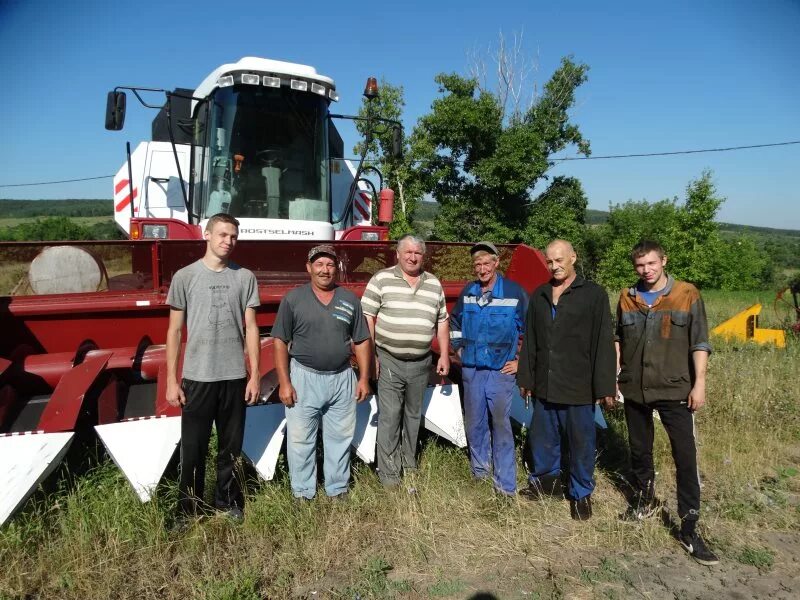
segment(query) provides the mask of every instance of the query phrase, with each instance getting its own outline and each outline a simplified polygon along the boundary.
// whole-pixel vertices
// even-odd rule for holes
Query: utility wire
[[[568,157],[552,158],[548,160],[557,161],[591,160],[642,157],[663,156],[689,154],[732,151],[739,150],[800,144],[800,140],[795,141],[752,145],[705,149],[648,153],[598,156],[578,157]]]
[[[104,176],[90,177],[85,178],[73,179],[56,181],[52,181],[31,183],[9,184],[0,184],[0,188],[15,187],[33,186],[57,184],[66,183],[87,181],[94,180],[104,179],[109,178],[114,176],[112,175],[108,175]]]
[[[556,162],[567,161],[613,159],[679,155],[718,152],[734,151],[738,150],[795,145],[800,144],[800,140],[785,142],[717,148],[676,151],[598,156],[578,157],[568,157],[550,158],[549,160]],[[13,184],[0,184],[1,188],[47,185],[105,179],[114,175],[107,175],[101,176],[55,181]],[[337,157],[333,160],[359,160],[355,157]]]

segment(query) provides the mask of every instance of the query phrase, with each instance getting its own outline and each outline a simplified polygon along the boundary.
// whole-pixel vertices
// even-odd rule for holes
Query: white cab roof
[[[269,74],[290,77],[297,77],[317,81],[335,89],[334,79],[318,74],[314,67],[293,63],[255,57],[245,57],[236,62],[222,65],[216,69],[203,80],[194,92],[195,97],[205,98],[216,88],[219,77],[228,73],[239,72],[249,72]]]

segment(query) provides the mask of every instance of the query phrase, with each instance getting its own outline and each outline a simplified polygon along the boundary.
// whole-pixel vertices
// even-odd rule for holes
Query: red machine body
[[[101,266],[103,278],[98,291],[72,293],[34,294],[21,283],[13,285],[18,295],[0,297],[0,437],[67,433],[83,427],[101,427],[135,420],[178,416],[179,410],[166,404],[165,340],[170,308],[165,302],[170,282],[176,271],[201,257],[206,246],[203,241],[170,239],[110,242],[65,242],[58,245],[77,247],[91,254]],[[308,251],[316,242],[300,241],[239,241],[233,259],[252,270],[258,279],[261,305],[256,318],[262,335],[260,368],[263,395],[269,401],[276,401],[271,331],[281,298],[291,289],[308,281],[305,265]],[[374,272],[397,263],[394,244],[384,241],[335,241],[339,258],[339,283],[360,295]],[[467,282],[473,276],[468,244],[429,242],[425,268],[440,278],[450,308]],[[541,253],[524,245],[501,246],[501,266],[506,276],[530,291],[550,277]],[[44,243],[0,243],[0,260],[9,270],[18,267],[24,280],[26,266],[48,245]],[[59,436],[41,476],[45,477],[66,451],[71,438]],[[0,524],[18,505],[6,509],[0,505]],[[37,446],[28,452],[40,455],[44,452]]]

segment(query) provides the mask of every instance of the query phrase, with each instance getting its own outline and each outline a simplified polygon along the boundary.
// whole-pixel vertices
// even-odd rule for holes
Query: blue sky
[[[124,161],[124,141],[135,144],[148,137],[153,113],[130,102],[125,131],[108,133],[103,127],[106,92],[116,85],[193,88],[218,65],[250,55],[304,63],[335,79],[341,99],[336,112],[355,113],[366,75],[382,76],[405,87],[407,104],[404,122],[409,131],[438,94],[433,78],[439,72],[467,72],[471,51],[495,44],[501,30],[508,37],[523,32],[527,54],[538,57],[538,71],[532,78],[542,86],[565,54],[590,66],[589,79],[580,89],[573,115],[596,156],[734,146],[800,140],[800,3],[796,0],[747,1],[735,0],[648,2],[439,1],[387,3],[239,2],[133,2],[0,0],[0,133],[0,185],[88,177],[114,174]],[[726,222],[800,229],[800,145],[722,153],[560,163],[550,173],[572,175],[582,180],[591,208],[606,209],[610,203],[683,197],[687,182],[711,168],[720,194],[728,198],[718,217]],[[111,179],[99,181],[35,187],[0,187],[0,198],[111,198]],[[353,134],[343,130],[348,147],[356,140]]]

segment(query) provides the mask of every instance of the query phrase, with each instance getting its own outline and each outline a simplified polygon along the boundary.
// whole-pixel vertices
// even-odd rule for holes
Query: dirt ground
[[[418,597],[467,598],[477,600],[516,598],[538,599],[641,598],[653,599],[672,598],[677,600],[712,599],[763,599],[786,600],[800,598],[800,532],[777,533],[768,532],[755,537],[763,547],[772,551],[774,558],[773,566],[762,570],[726,557],[715,567],[705,567],[693,561],[677,544],[656,555],[641,553],[613,556],[584,555],[567,558],[564,564],[553,564],[540,559],[521,560],[496,566],[497,572],[486,571],[461,578],[462,588],[452,594],[432,594],[432,584],[418,581],[414,589],[427,590]]]

